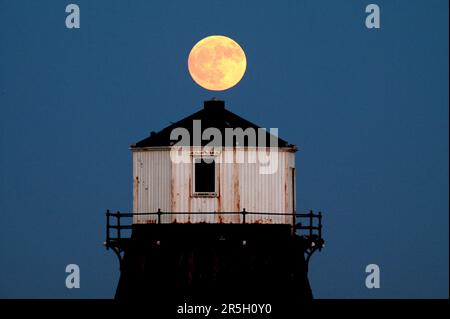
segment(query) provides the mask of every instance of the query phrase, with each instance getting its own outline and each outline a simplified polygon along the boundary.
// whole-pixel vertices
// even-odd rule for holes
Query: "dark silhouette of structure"
[[[200,120],[203,128],[214,127],[224,134],[227,128],[260,128],[254,124],[225,109],[223,101],[206,101],[203,109],[133,145],[133,162],[134,200],[132,213],[106,212],[106,247],[113,250],[119,258],[121,274],[115,297],[121,300],[142,300],[153,305],[170,302],[175,304],[189,300],[217,302],[270,302],[275,299],[289,302],[313,299],[307,275],[309,258],[316,251],[323,247],[321,213],[297,213],[295,200],[295,146],[266,132],[266,141],[277,139],[278,170],[270,176],[263,176],[256,171],[253,163],[223,163],[219,160],[229,152],[234,154],[241,151],[247,155],[256,151],[247,139],[244,145],[238,145],[237,139],[228,144],[223,140],[225,147],[218,152],[209,152],[208,156],[213,158],[211,166],[203,166],[195,157],[205,155],[199,147],[205,145],[193,145],[187,152],[193,163],[183,164],[172,163],[169,155],[175,145],[170,138],[172,130],[182,127],[191,134],[195,130],[193,120]]]

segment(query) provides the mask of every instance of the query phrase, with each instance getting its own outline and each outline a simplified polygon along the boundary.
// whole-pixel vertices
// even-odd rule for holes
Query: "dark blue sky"
[[[381,7],[381,30],[365,29],[365,7],[371,1],[118,1],[73,1],[81,7],[81,30],[65,29],[65,7],[70,1],[0,1],[0,297],[40,298],[51,297],[113,297],[120,270],[115,255],[103,247],[105,209],[130,210],[132,203],[132,180],[130,144],[199,109],[206,98],[223,98],[230,110],[264,127],[278,127],[280,136],[299,147],[297,155],[298,205],[300,210],[322,210],[324,214],[326,248],[311,259],[310,281],[316,298],[389,298],[448,297],[448,263],[449,187],[448,1],[373,1]],[[244,78],[236,87],[224,92],[209,92],[196,85],[189,76],[186,63],[189,50],[201,38],[214,34],[226,35],[237,41],[247,53],[248,67]],[[369,290],[364,286],[366,264],[377,263],[381,269],[381,289]],[[65,265],[75,263],[81,267],[81,288],[69,290],[65,287]]]

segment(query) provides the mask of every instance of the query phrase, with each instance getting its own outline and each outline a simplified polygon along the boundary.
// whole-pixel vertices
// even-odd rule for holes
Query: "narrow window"
[[[213,158],[196,158],[194,166],[194,193],[215,193],[215,162]]]

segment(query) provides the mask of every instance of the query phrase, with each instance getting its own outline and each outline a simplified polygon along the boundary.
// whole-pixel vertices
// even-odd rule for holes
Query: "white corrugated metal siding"
[[[163,211],[169,211],[171,207],[170,205],[171,179],[171,166],[170,153],[166,150],[157,150],[137,151],[133,152],[133,172],[134,188],[133,213],[142,213],[157,212],[159,208]],[[150,216],[135,215],[133,219],[133,223],[147,223],[156,222],[158,216]]]
[[[278,153],[277,171],[272,174],[260,174],[260,163],[225,163],[226,157],[233,156],[253,156],[257,157],[260,150],[244,148],[223,149],[217,158],[216,180],[218,180],[216,189],[218,197],[198,197],[193,194],[193,163],[172,163],[170,156],[170,149],[154,148],[156,149],[134,150],[133,155],[134,181],[134,213],[157,212],[159,208],[163,212],[169,212],[188,213],[180,215],[163,215],[162,222],[192,223],[206,222],[211,223],[241,223],[242,219],[241,215],[220,214],[231,212],[241,212],[244,208],[247,212],[256,213],[293,213],[295,208],[295,189],[292,176],[295,166],[295,154],[290,150],[281,149]],[[248,214],[246,218],[246,223],[265,223],[288,224],[292,223],[292,216],[271,216]],[[135,216],[134,223],[153,223],[157,221],[157,216]],[[183,155],[190,159],[190,151]],[[206,213],[215,212],[215,214],[198,214],[202,212]],[[189,214],[191,211],[197,214]]]

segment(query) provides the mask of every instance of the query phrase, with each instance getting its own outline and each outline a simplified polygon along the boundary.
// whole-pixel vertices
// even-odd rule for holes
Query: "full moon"
[[[189,54],[188,63],[188,68],[191,76],[196,83],[206,89],[216,91],[220,91],[228,89],[236,85],[242,78],[245,72],[247,63],[245,54],[242,48],[233,40],[225,36],[213,35],[205,38],[196,43]]]

